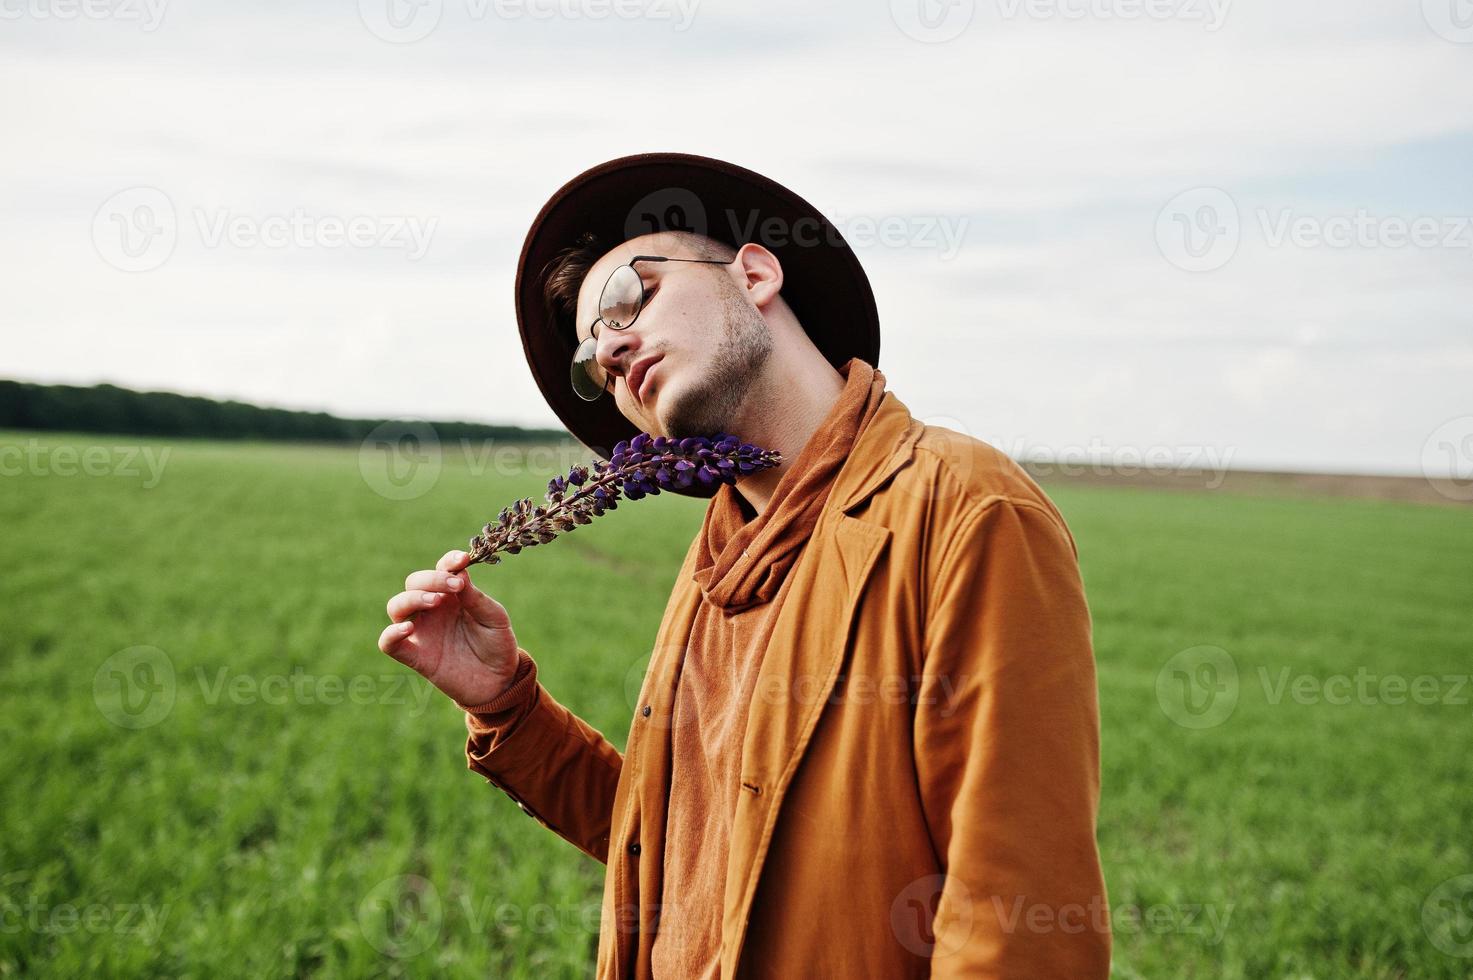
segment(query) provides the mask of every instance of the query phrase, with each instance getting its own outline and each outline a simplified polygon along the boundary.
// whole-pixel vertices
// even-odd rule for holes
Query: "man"
[[[467,580],[464,551],[410,575],[389,606],[380,648],[422,673],[466,711],[468,763],[540,822],[607,866],[597,967],[598,977],[1106,977],[1111,942],[1095,834],[1099,765],[1097,697],[1089,618],[1071,534],[1046,494],[1012,461],[977,439],[915,421],[878,372],[878,321],[867,279],[842,238],[816,210],[779,184],[725,162],[672,153],[615,159],[574,179],[542,209],[524,247],[518,275],[518,318],[530,364],[546,398],[575,435],[606,459],[617,441],[641,431],[678,437],[726,432],[783,456],[783,465],[710,488],[682,488],[711,499],[665,610],[623,755],[538,683],[534,658],[517,644],[506,609]]]

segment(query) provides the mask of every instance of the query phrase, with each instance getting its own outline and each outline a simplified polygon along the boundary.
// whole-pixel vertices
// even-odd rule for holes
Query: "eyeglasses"
[[[610,377],[596,358],[598,326],[603,323],[616,330],[622,330],[632,324],[642,310],[646,298],[642,279],[633,267],[635,262],[665,262],[670,261],[722,265],[729,265],[734,260],[691,259],[649,255],[639,255],[613,270],[601,292],[599,302],[599,314],[590,327],[590,337],[579,344],[574,353],[571,366],[571,380],[574,391],[585,401],[596,401],[609,390]]]

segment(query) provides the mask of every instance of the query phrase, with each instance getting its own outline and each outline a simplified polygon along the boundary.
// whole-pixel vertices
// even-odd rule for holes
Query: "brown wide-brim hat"
[[[639,429],[622,415],[610,394],[593,403],[582,400],[572,389],[570,370],[577,337],[572,323],[559,324],[546,307],[543,290],[548,263],[584,231],[594,232],[607,250],[646,233],[679,230],[698,232],[737,248],[749,241],[761,244],[776,255],[785,273],[782,295],[819,350],[836,369],[855,356],[878,368],[880,341],[878,316],[871,286],[857,258],[834,225],[799,195],[762,175],[721,160],[683,153],[645,153],[614,159],[579,174],[554,193],[532,223],[519,257],[515,286],[517,319],[527,359],[542,394],[568,430],[600,458],[609,459],[616,444],[637,434]],[[710,498],[721,484],[705,486],[698,481],[677,493]]]

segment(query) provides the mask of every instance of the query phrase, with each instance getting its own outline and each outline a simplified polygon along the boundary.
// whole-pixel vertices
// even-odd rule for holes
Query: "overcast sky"
[[[0,0],[0,269],[0,377],[158,388],[347,414],[556,424],[526,369],[511,306],[514,263],[531,218],[557,186],[592,164],[633,151],[678,150],[721,157],[772,176],[822,208],[853,241],[876,290],[884,331],[880,367],[914,415],[989,440],[1014,455],[1210,452],[1241,467],[1413,473],[1473,461],[1473,14],[1469,0],[658,0],[391,0],[229,3],[156,0]]]

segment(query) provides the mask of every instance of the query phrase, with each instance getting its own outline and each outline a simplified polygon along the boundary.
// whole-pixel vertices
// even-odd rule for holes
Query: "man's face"
[[[621,413],[641,430],[677,438],[726,432],[771,353],[772,343],[766,322],[738,285],[740,261],[726,266],[699,263],[641,261],[633,265],[645,285],[645,302],[634,322],[621,331],[599,324],[596,360],[611,377],[611,392]],[[590,270],[580,287],[576,325],[579,342],[590,336],[603,287],[614,269],[640,254],[685,258],[705,258],[687,241],[665,232],[633,238],[603,254]],[[643,398],[629,386],[631,369],[644,362],[650,364],[643,373]]]

